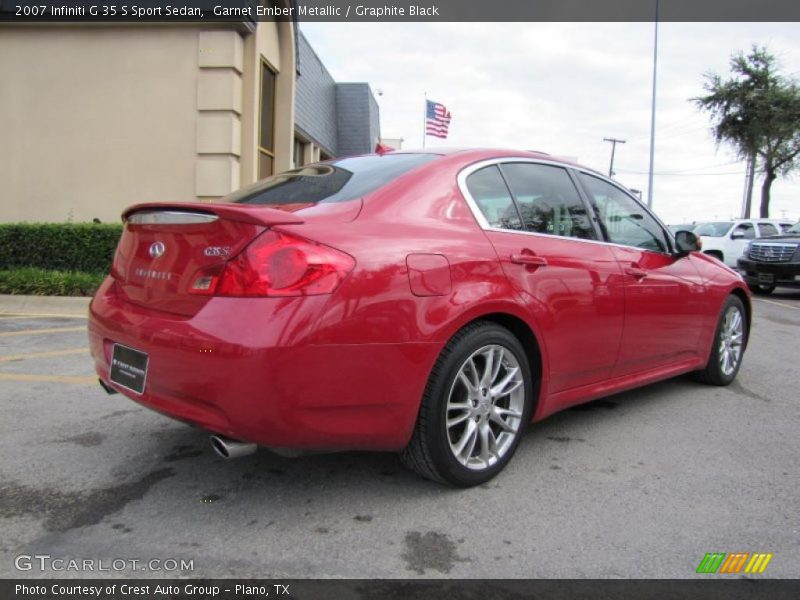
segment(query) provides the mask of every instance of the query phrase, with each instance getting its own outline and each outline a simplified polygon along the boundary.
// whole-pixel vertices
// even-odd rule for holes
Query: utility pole
[[[755,156],[751,153],[748,157],[743,201],[742,205],[741,218],[745,219],[749,219],[751,214],[752,196],[754,184]]]
[[[613,169],[615,153],[615,149],[617,144],[622,144],[626,143],[626,140],[619,139],[613,138],[604,138],[603,141],[612,143],[612,148],[609,169],[609,177],[613,177],[614,174]]]
[[[648,193],[647,204],[648,208],[652,209],[653,203],[653,188],[654,166],[655,140],[656,112],[657,74],[658,38],[659,0],[655,0],[654,38],[653,53],[653,67],[652,86],[651,109],[650,144],[648,179]]]

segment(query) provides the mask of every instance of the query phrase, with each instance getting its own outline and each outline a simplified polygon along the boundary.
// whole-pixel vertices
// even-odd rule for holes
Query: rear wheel
[[[740,368],[747,338],[747,323],[745,310],[741,299],[734,295],[730,295],[726,301],[719,319],[712,348],[707,366],[702,370],[697,372],[698,378],[705,383],[713,385],[725,386],[733,382]]]
[[[518,339],[506,329],[493,323],[480,322],[466,327],[453,337],[442,352],[431,374],[422,402],[415,430],[410,443],[401,456],[404,463],[423,477],[460,487],[474,486],[489,480],[502,470],[514,453],[531,415],[533,386],[531,373],[526,354]]]

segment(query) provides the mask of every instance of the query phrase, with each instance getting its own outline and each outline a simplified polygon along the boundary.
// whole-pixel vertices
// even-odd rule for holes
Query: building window
[[[259,157],[258,174],[259,180],[273,174],[274,166],[274,137],[275,103],[275,90],[276,74],[263,59],[261,65],[261,80],[258,151]]]

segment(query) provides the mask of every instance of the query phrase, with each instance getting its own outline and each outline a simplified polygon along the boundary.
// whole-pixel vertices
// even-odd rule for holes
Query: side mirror
[[[693,232],[682,230],[675,233],[676,252],[679,257],[686,256],[692,252],[701,250],[702,245],[701,241]]]
[[[740,230],[735,230],[737,231],[732,232],[730,238],[733,239],[742,239],[746,236],[745,235],[744,231]]]

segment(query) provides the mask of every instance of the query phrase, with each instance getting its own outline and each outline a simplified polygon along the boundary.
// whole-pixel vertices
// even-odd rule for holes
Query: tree
[[[739,157],[748,161],[749,168],[757,168],[764,178],[761,190],[760,217],[768,217],[772,183],[780,176],[788,175],[800,166],[800,87],[795,79],[783,76],[778,70],[775,58],[765,47],[754,46],[747,56],[741,51],[731,56],[730,65],[732,76],[725,80],[718,74],[706,73],[704,87],[707,95],[692,99],[700,109],[709,113],[712,121],[713,133],[717,144],[724,142],[731,144]],[[752,185],[751,178],[747,206],[748,217]]]

